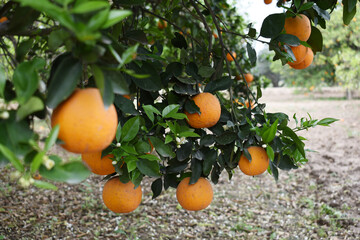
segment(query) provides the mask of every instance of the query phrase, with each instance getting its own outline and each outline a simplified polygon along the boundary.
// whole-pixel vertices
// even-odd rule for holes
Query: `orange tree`
[[[270,113],[266,111],[266,104],[260,102],[261,86],[257,77],[249,84],[242,79],[256,64],[256,52],[252,46],[254,41],[261,41],[276,53],[274,60],[280,60],[285,64],[296,60],[291,48],[301,45],[312,48],[314,54],[322,49],[322,36],[317,26],[325,27],[326,21],[337,1],[278,1],[278,6],[284,8],[284,13],[266,16],[259,33],[249,24],[224,0],[157,1],[131,0],[55,0],[15,0],[2,2],[0,13],[2,20],[0,26],[2,63],[0,78],[0,162],[2,166],[10,162],[16,170],[14,175],[22,186],[34,185],[38,187],[56,189],[52,181],[79,183],[91,173],[82,162],[64,161],[51,150],[55,143],[68,147],[70,142],[80,149],[75,151],[84,156],[93,150],[99,161],[110,154],[114,169],[104,179],[116,178],[124,183],[132,182],[137,188],[145,176],[153,179],[152,188],[154,198],[170,187],[176,188],[181,180],[190,177],[189,183],[194,184],[201,178],[210,178],[215,185],[224,169],[231,179],[238,165],[260,169],[250,174],[255,175],[266,170],[277,179],[279,170],[295,169],[307,162],[303,139],[297,132],[319,125],[326,126],[336,120],[331,118],[319,120],[308,118],[297,119],[294,115],[296,126],[288,126],[290,119],[285,113]],[[300,13],[309,18],[312,24],[310,38],[305,42],[300,41],[297,36],[288,34],[284,30],[285,19],[294,17]],[[90,148],[103,134],[109,123],[102,120],[113,107],[114,103],[118,120],[117,127],[107,133],[113,140],[110,145]],[[53,111],[53,129],[45,136],[37,130],[38,119],[49,122]],[[356,8],[356,1],[348,0],[344,2],[344,21],[351,19]],[[72,100],[84,89],[91,89],[92,96],[80,102]],[[207,121],[201,117],[202,112],[211,117],[211,123],[189,125],[190,121]],[[113,184],[114,192],[124,192],[123,184]],[[202,92],[207,92],[210,100],[199,97]],[[253,154],[261,159],[251,164]],[[71,105],[70,110],[59,113],[61,109]],[[93,102],[100,98],[101,106]],[[257,150],[249,154],[250,147]],[[117,118],[111,114],[111,121]]]

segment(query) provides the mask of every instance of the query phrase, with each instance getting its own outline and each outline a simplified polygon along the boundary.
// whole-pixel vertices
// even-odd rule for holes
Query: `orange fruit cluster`
[[[311,24],[309,18],[303,14],[299,14],[294,17],[290,17],[285,20],[284,28],[286,33],[294,35],[298,37],[300,41],[307,41],[311,34]],[[294,62],[287,62],[291,67],[295,69],[304,69],[311,65],[314,57],[313,51],[308,47],[302,46],[304,45],[300,45],[295,47],[291,47],[292,50],[296,59]]]

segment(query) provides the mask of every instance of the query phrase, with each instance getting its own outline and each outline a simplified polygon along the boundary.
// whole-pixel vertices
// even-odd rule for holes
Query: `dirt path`
[[[210,207],[200,212],[188,212],[178,208],[174,190],[167,191],[155,200],[151,200],[150,182],[145,183],[143,187],[144,194],[141,206],[131,214],[119,215],[109,212],[103,205],[101,199],[101,177],[93,176],[83,183],[75,186],[58,184],[60,190],[56,192],[32,188],[25,190],[19,188],[17,184],[10,181],[9,169],[4,169],[0,177],[0,239],[183,239],[340,239],[358,239],[360,232],[360,101],[314,100],[303,95],[294,95],[290,89],[266,89],[262,101],[267,103],[269,112],[285,112],[291,117],[296,112],[298,117],[305,117],[308,111],[313,118],[335,117],[341,120],[330,127],[317,127],[301,135],[308,139],[306,147],[318,152],[308,152],[309,163],[299,170],[280,173],[279,181],[275,182],[271,175],[265,174],[255,178],[245,176],[237,169],[231,182],[227,178],[227,174],[223,174],[218,185],[214,186],[215,197]]]

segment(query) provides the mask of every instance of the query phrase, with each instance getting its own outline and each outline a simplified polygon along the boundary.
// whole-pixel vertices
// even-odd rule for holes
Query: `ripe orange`
[[[300,15],[296,15],[296,17],[290,17],[285,20],[285,23],[284,28],[287,34],[291,34],[297,36],[300,40],[301,41],[306,41],[309,39],[311,32],[311,24],[309,19],[306,15],[302,14],[298,14]]]
[[[241,171],[245,174],[251,176],[259,175],[266,171],[268,167],[269,163],[269,159],[266,152],[264,148],[256,146],[252,146],[248,148],[248,150],[252,158],[251,162],[245,157],[244,152],[241,156],[238,164]]]
[[[311,48],[308,48],[307,54],[306,55],[303,61],[297,64],[292,63],[290,62],[288,63],[292,68],[297,69],[304,69],[311,65],[311,64],[313,60],[314,56],[313,52]]]
[[[213,31],[213,35],[216,40],[218,37],[218,35],[214,32]]]
[[[292,50],[294,55],[296,59],[294,62],[291,62],[295,65],[298,64],[304,60],[306,55],[307,55],[308,48],[303,45],[298,45],[300,46],[292,47],[291,46],[291,50]]]
[[[194,128],[208,128],[213,126],[219,121],[221,113],[221,108],[220,103],[216,96],[215,96],[210,93],[204,92],[206,93],[201,93],[192,98],[192,99],[195,103],[200,109],[201,114],[195,113],[191,114],[185,111],[185,113],[187,116],[189,125],[193,127]]]
[[[157,24],[158,29],[162,30],[167,27],[167,22],[162,20],[159,20]]]
[[[232,57],[229,52],[228,54],[227,52],[226,59],[230,62],[234,61],[234,58],[236,58],[236,54],[234,51],[232,53],[231,51]]]
[[[209,206],[212,201],[213,197],[213,192],[212,187],[208,180],[204,178],[199,178],[197,182],[193,184],[189,185],[190,177],[186,177],[178,185],[176,193],[177,199],[180,205],[185,209],[191,211],[198,211],[204,209]]]
[[[117,114],[114,105],[109,106],[109,108],[105,109],[99,89],[93,88],[89,88],[85,89],[76,89],[70,97],[54,109],[51,119],[52,128],[59,123],[60,129],[58,137],[63,141],[62,147],[71,152],[78,153],[98,152],[106,148],[111,143],[115,136],[118,122]]]
[[[100,151],[101,152],[87,153],[82,154],[82,159],[88,166],[93,173],[100,175],[107,175],[115,172],[115,168],[112,163],[113,160],[110,158],[114,158],[114,155],[110,154],[107,155],[102,158],[101,157],[102,152]]]
[[[133,211],[140,205],[142,198],[142,190],[140,186],[134,189],[134,184],[130,181],[124,184],[120,181],[118,177],[114,177],[106,182],[103,189],[102,194],[103,201],[107,208],[116,213],[128,213]]]
[[[0,23],[2,23],[8,20],[8,18],[6,17],[1,17],[0,19]]]
[[[266,4],[268,4],[272,3],[272,0],[264,0],[265,5]]]
[[[247,83],[251,83],[254,79],[253,75],[250,73],[246,73],[244,76]]]

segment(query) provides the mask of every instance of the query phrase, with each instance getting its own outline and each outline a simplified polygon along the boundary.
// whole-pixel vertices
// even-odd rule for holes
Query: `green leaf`
[[[6,83],[6,75],[5,70],[3,65],[1,63],[0,68],[0,97],[3,98],[4,96],[4,91]]]
[[[162,183],[162,179],[160,178],[156,179],[151,185],[151,189],[153,193],[153,195],[152,199],[154,199],[160,195],[162,191],[163,186]]]
[[[214,92],[228,89],[232,86],[233,82],[234,81],[230,78],[232,77],[225,76],[215,80],[209,82],[205,87],[204,92],[209,92],[214,93]]]
[[[36,97],[30,97],[30,99],[19,107],[18,112],[17,110],[16,120],[19,121],[23,119],[27,116],[33,113],[44,109],[44,104],[40,98]]]
[[[189,99],[186,102],[184,107],[185,107],[186,112],[190,113],[191,114],[196,113],[201,114],[200,109],[195,103],[193,100]]]
[[[121,123],[119,122],[117,127],[116,136],[116,141],[119,142],[120,140],[122,130],[121,125]]]
[[[309,2],[302,4],[299,10],[297,11],[300,12],[301,12],[309,9],[313,7],[314,3],[315,2]]]
[[[133,81],[138,87],[147,91],[158,91],[162,89],[162,85],[160,77],[158,73],[154,64],[152,63],[146,62],[142,62],[142,64],[141,68],[135,64],[130,63],[129,65],[131,66],[136,73],[141,75],[145,75],[146,77],[139,79],[141,78],[132,78]]]
[[[43,158],[46,152],[45,151],[41,151],[40,153],[39,151],[33,159],[30,165],[30,170],[31,174],[35,173],[39,168],[43,161]]]
[[[13,81],[17,98],[20,104],[23,104],[27,102],[38,88],[39,80],[37,70],[43,68],[45,64],[45,60],[37,58],[33,60],[28,62],[23,62],[18,65],[14,72],[13,77]]]
[[[250,61],[252,65],[255,65],[257,60],[257,55],[255,49],[250,45],[252,44],[247,43],[247,45],[246,45],[249,58]]]
[[[317,122],[317,125],[325,126],[329,126],[329,124],[330,124],[339,120],[340,119],[329,118],[325,118],[320,120]]]
[[[121,141],[122,142],[128,142],[135,138],[137,134],[139,131],[140,122],[139,117],[133,117],[126,122],[122,128]]]
[[[352,12],[353,10],[356,6],[357,0],[349,0],[346,2],[348,2],[347,6],[348,4],[348,9],[347,10],[348,12]],[[345,2],[345,1],[347,0],[343,1]]]
[[[87,23],[87,30],[90,31],[95,31],[102,27],[105,22],[107,21],[109,15],[110,9],[108,8],[106,8],[93,15],[91,18]]]
[[[177,48],[182,48],[186,50],[188,46],[187,47],[187,43],[184,37],[184,36],[177,32],[175,32],[175,36],[171,41],[172,45]]]
[[[166,157],[175,157],[175,154],[171,147],[171,145],[166,145],[163,141],[156,137],[151,136],[149,138],[155,149],[161,156]]]
[[[231,143],[237,139],[237,134],[235,132],[227,131],[220,135],[221,136],[216,137],[216,142],[221,145],[226,145]]]
[[[296,144],[298,150],[304,158],[305,158],[304,144],[299,138],[293,130],[292,130],[288,127],[284,127],[283,130],[283,134],[290,137],[295,143],[295,146]]]
[[[285,21],[285,14],[281,13],[277,14],[272,14],[266,17],[263,22],[261,28],[260,32],[260,36],[267,38],[274,38],[279,35],[282,31],[284,27]]]
[[[352,0],[344,0],[343,3],[343,23],[346,25],[348,25],[351,21],[355,15],[356,13],[356,4],[352,7],[353,3],[352,4]],[[349,9],[351,8],[353,9],[350,12]]]
[[[123,62],[123,64],[127,64],[130,63],[133,59],[134,54],[138,53],[137,52],[137,51],[139,44],[137,44],[135,45],[130,47],[125,50],[122,55],[121,58]]]
[[[108,28],[112,26],[121,21],[132,14],[132,12],[128,10],[111,10],[109,14],[108,20],[106,22],[102,27],[104,29]]]
[[[157,115],[161,115],[161,114],[154,106],[150,105],[144,105],[142,106],[146,114],[153,123],[154,121],[154,113],[159,114]]]
[[[50,83],[48,87],[47,104],[50,108],[54,108],[60,103],[68,97],[69,97],[74,90],[81,76],[82,72],[82,65],[79,59],[74,59],[71,55],[67,55],[60,59],[61,61],[54,71],[53,68],[54,73],[49,80]]]
[[[177,104],[172,104],[168,106],[163,109],[162,113],[162,117],[164,118],[168,118],[175,113],[177,113],[178,110],[180,106]]]
[[[96,84],[99,89],[102,96],[103,102],[106,109],[112,104],[114,100],[114,96],[112,87],[111,82],[109,79],[105,79],[102,69],[96,65],[92,65],[91,67],[93,72]]]
[[[189,141],[184,144],[180,145],[180,148],[177,149],[176,154],[177,160],[181,162],[182,161],[186,160],[190,155],[192,151],[192,142]]]
[[[276,134],[277,130],[278,121],[280,120],[276,119],[276,121],[272,124],[270,128],[267,129],[263,132],[262,132],[261,136],[264,143],[270,143],[274,138]]]
[[[315,55],[316,52],[321,52],[323,47],[323,38],[321,33],[319,29],[313,26],[311,28],[311,34],[307,42],[311,47]]]
[[[131,145],[127,145],[123,144],[121,147],[122,150],[127,153],[136,155],[138,154],[135,148],[135,146]]]
[[[133,115],[139,115],[139,113],[135,108],[133,101],[130,100],[124,97],[119,95],[115,95],[114,103],[116,107],[118,107],[122,112]]]
[[[117,71],[111,71],[103,70],[103,73],[105,81],[107,81],[111,82],[113,91],[116,94],[122,95],[129,94],[130,91],[129,88],[128,84],[121,72]]]
[[[50,149],[55,143],[57,139],[59,133],[60,127],[61,126],[57,125],[55,127],[54,126],[45,141],[44,151],[46,152],[50,150]]]
[[[39,171],[39,172],[44,178],[55,181],[64,182],[71,184],[77,184],[83,181],[89,176],[91,172],[89,170],[82,162],[78,161],[73,161],[75,162],[71,162],[63,164],[64,165],[56,164],[51,170],[45,169],[47,168],[42,165],[40,166]],[[52,157],[49,158],[52,159]]]
[[[23,41],[17,46],[16,51],[16,59],[18,62],[22,62],[24,59],[26,55],[32,47],[34,42],[34,40],[33,39],[29,39],[24,41]]]
[[[144,154],[146,155],[141,155],[140,154],[139,159],[146,159],[152,161],[156,161],[160,162],[161,161],[157,156],[150,154]]]
[[[217,151],[215,150],[210,150],[207,152],[205,152],[205,155],[203,163],[203,173],[206,177],[207,176],[209,175],[213,165],[216,161],[217,157]]]
[[[104,8],[110,7],[109,3],[104,1],[84,1],[79,4],[76,4],[75,7],[71,9],[71,13],[80,14],[88,13],[90,12],[97,11]]]
[[[201,176],[202,170],[202,163],[201,161],[196,159],[192,159],[191,162],[191,177],[189,183],[189,184],[193,184],[196,183]]]
[[[206,66],[201,66],[198,71],[198,74],[203,77],[206,78],[208,78],[212,76],[212,74],[214,74],[216,70],[214,68]]]
[[[0,151],[10,162],[19,172],[24,172],[24,167],[21,162],[11,150],[5,146],[1,144],[0,145]]]
[[[179,137],[200,137],[200,135],[194,132],[188,131],[183,132],[179,133]]]
[[[145,175],[152,177],[157,177],[161,176],[160,173],[160,167],[157,161],[151,161],[144,159],[140,159],[142,160],[137,161],[137,167],[140,171],[142,173]]]
[[[290,34],[280,34],[279,36],[275,38],[275,40],[281,42],[285,43],[290,46],[298,46],[300,45],[300,41],[298,37]]]
[[[266,150],[267,156],[268,156],[270,161],[273,161],[274,159],[274,153],[273,148],[269,145],[267,145]]]
[[[54,185],[50,183],[43,181],[39,180],[35,180],[33,184],[37,187],[40,188],[52,190],[59,190],[57,189],[59,188]]]

